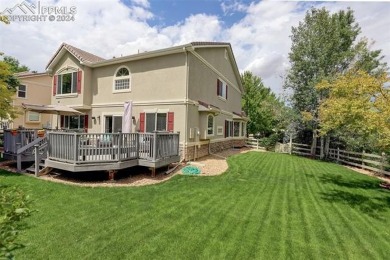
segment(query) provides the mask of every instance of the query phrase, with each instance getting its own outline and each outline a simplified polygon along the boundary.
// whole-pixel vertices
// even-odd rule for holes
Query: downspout
[[[188,94],[189,76],[189,71],[188,56],[188,52],[186,48],[187,47],[183,47],[184,52],[185,50],[186,58],[186,74],[185,99],[185,105],[186,109],[185,114],[185,125],[184,138],[183,153],[183,157],[185,161],[186,155],[187,144],[188,130],[188,101],[189,99]]]

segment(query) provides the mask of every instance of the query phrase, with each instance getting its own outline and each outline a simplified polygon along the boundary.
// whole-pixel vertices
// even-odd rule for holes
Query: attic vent
[[[228,59],[228,52],[226,48],[225,51],[225,55],[224,56],[227,61]]]

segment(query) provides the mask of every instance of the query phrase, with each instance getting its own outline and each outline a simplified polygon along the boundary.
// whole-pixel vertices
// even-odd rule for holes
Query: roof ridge
[[[77,58],[82,61],[86,61],[92,63],[99,61],[105,60],[105,59],[101,57],[86,51],[66,43],[63,43],[62,46],[63,46]]]

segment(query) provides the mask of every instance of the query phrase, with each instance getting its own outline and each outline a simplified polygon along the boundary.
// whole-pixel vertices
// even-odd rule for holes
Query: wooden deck
[[[40,155],[39,160],[46,157],[45,166],[74,172],[107,170],[108,171],[114,171],[138,165],[152,168],[154,174],[154,169],[165,166],[180,160],[179,149],[179,133],[156,132],[154,133],[97,133],[93,134],[87,133],[50,131],[46,132],[44,137],[39,137],[37,133],[33,134],[30,130],[28,135],[23,131],[16,133],[5,135],[5,151],[4,155],[6,159],[13,159],[18,158],[18,170],[22,161],[32,161],[36,160],[34,152],[36,148]],[[26,140],[25,136],[32,136]]]

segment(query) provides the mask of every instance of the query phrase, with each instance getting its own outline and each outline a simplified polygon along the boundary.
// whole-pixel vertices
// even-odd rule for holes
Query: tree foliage
[[[31,202],[28,196],[23,193],[19,188],[15,187],[11,187],[5,186],[0,184],[0,259],[13,259],[12,251],[22,246],[23,245],[16,240],[19,234],[25,227],[23,221],[25,218],[29,216],[32,212],[29,207]]]
[[[312,150],[315,150],[316,135],[321,123],[319,115],[319,109],[320,103],[328,97],[330,89],[314,87],[321,81],[334,79],[337,75],[345,73],[350,70],[362,70],[374,75],[378,75],[387,69],[387,64],[382,62],[383,57],[380,50],[371,51],[371,45],[365,37],[358,41],[357,40],[361,30],[358,24],[351,9],[341,10],[333,14],[324,8],[320,9],[313,8],[307,12],[303,21],[301,21],[297,27],[293,27],[291,36],[292,44],[289,59],[291,64],[291,68],[288,72],[284,87],[292,90],[291,103],[294,109],[301,114],[301,118],[306,125],[306,129],[311,129],[313,132],[313,139]]]
[[[320,107],[321,133],[325,134],[332,131],[345,140],[350,136],[360,137],[364,140],[372,142],[372,137],[375,137],[377,146],[384,148],[390,148],[390,89],[389,87],[390,79],[385,72],[377,76],[373,76],[362,70],[357,71],[353,70],[343,75],[341,75],[334,80],[325,80],[318,84],[317,89],[321,91],[324,90],[329,91],[329,98],[323,101]]]
[[[20,64],[19,60],[16,59],[16,58],[9,56],[4,56],[3,59],[4,62],[8,64],[10,69],[13,73],[17,73],[22,72],[29,71],[29,68],[27,66],[23,65]]]
[[[0,118],[5,119],[11,118],[12,119],[17,116],[17,110],[14,108],[12,103],[15,92],[16,87],[18,83],[17,78],[16,81],[11,70],[8,64],[3,61],[0,61]]]
[[[250,120],[247,125],[247,132],[251,134],[258,134],[261,136],[267,136],[281,128],[283,128],[286,123],[284,110],[286,109],[284,105],[269,88],[264,85],[260,77],[255,76],[250,72],[246,71],[241,76],[245,92],[242,99],[242,103],[243,109],[249,118]]]

